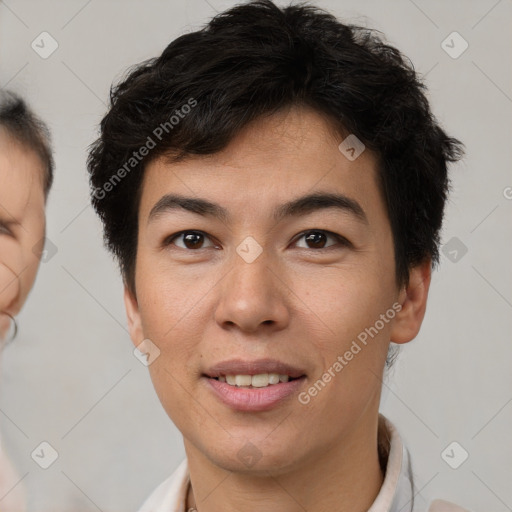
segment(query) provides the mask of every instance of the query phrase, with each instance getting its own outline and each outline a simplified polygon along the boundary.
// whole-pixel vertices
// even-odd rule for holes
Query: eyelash
[[[310,229],[301,233],[295,238],[293,243],[297,243],[302,238],[312,233],[322,233],[337,240],[338,244],[336,244],[326,247],[314,249],[315,248],[299,248],[302,249],[309,249],[317,252],[322,251],[326,251],[342,247],[353,247],[353,244],[343,236],[337,234],[327,230],[317,229]],[[210,238],[205,232],[197,230],[183,230],[164,239],[162,243],[162,247],[167,247],[173,244],[174,240],[185,234],[189,234],[190,233],[203,235],[208,238]],[[190,249],[179,247],[179,248],[191,252],[198,251],[208,248]]]
[[[0,221],[0,235],[3,234],[7,235],[12,237],[13,235],[12,231],[5,225]]]

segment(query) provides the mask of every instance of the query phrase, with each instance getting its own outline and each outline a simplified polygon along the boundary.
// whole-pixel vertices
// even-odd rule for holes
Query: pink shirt
[[[443,500],[432,500],[426,509],[414,505],[414,493],[411,481],[411,471],[409,454],[393,424],[380,413],[379,418],[379,448],[387,457],[386,472],[382,487],[374,502],[367,512],[469,512],[468,510]],[[186,512],[185,508],[186,498],[190,482],[187,460],[185,458],[171,476],[160,485],[145,502],[139,512]]]

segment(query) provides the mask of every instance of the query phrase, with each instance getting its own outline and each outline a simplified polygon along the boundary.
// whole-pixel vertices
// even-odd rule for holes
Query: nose
[[[237,254],[233,256],[232,268],[221,281],[218,288],[219,298],[215,314],[216,322],[224,328],[232,328],[236,326],[241,331],[248,333],[254,333],[262,330],[268,334],[269,332],[284,329],[288,326],[290,318],[290,306],[287,301],[291,294],[290,290],[280,275],[278,268],[272,268],[272,263],[264,251],[257,259],[249,263]]]

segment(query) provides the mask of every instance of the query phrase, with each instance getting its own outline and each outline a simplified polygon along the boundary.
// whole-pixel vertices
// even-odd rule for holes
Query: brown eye
[[[191,249],[195,249],[201,246],[203,242],[204,237],[202,234],[196,233],[186,233],[188,234],[184,234],[183,238],[184,244],[187,248]]]
[[[301,248],[319,249],[328,249],[332,247],[337,245],[342,246],[349,246],[350,242],[343,237],[327,231],[323,230],[312,230],[302,234],[298,240],[304,239],[306,243],[306,247],[302,246]],[[332,239],[337,243],[326,245],[328,239]]]
[[[197,231],[183,231],[168,238],[164,243],[165,246],[171,245],[175,245],[181,248],[191,250],[195,250],[205,248],[204,244],[205,240],[210,240],[203,232]],[[174,242],[177,240],[182,240],[182,245]],[[212,247],[215,245],[211,244],[210,246]]]
[[[318,232],[312,232],[305,235],[305,239],[307,244],[312,248],[322,248],[325,246],[327,237],[325,233],[320,232],[316,231]]]

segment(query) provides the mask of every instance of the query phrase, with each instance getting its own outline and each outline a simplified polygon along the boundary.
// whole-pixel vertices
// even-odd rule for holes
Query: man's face
[[[6,312],[14,316],[19,312],[35,280],[40,258],[38,251],[40,243],[44,236],[45,228],[43,176],[42,164],[36,153],[23,147],[0,127],[0,291],[0,312]],[[0,340],[8,326],[7,316],[0,314]]]
[[[158,347],[159,355],[149,367],[153,383],[164,408],[184,436],[187,453],[199,453],[218,466],[236,471],[286,470],[324,452],[345,437],[349,438],[365,418],[375,417],[378,408],[383,367],[396,318],[388,311],[405,296],[396,286],[393,238],[384,202],[377,184],[376,158],[367,150],[352,162],[338,150],[338,141],[322,117],[313,111],[294,109],[248,125],[222,153],[171,164],[161,158],[147,165],[141,194],[136,270],[136,301],[128,291],[125,295],[132,339],[137,346],[145,337]],[[276,374],[289,374],[297,379],[260,388],[237,387],[221,381],[228,375]],[[205,200],[225,210],[225,218],[172,206],[169,195]],[[321,208],[321,200],[278,214],[280,206],[312,194],[341,195],[340,207]],[[374,326],[382,316],[376,333],[363,344],[357,336]],[[331,368],[331,380],[313,392],[308,391]],[[265,376],[250,380],[252,387],[276,378]],[[260,459],[252,468],[246,461]],[[247,383],[247,377],[238,379],[239,384]],[[343,357],[350,350],[354,357]]]

